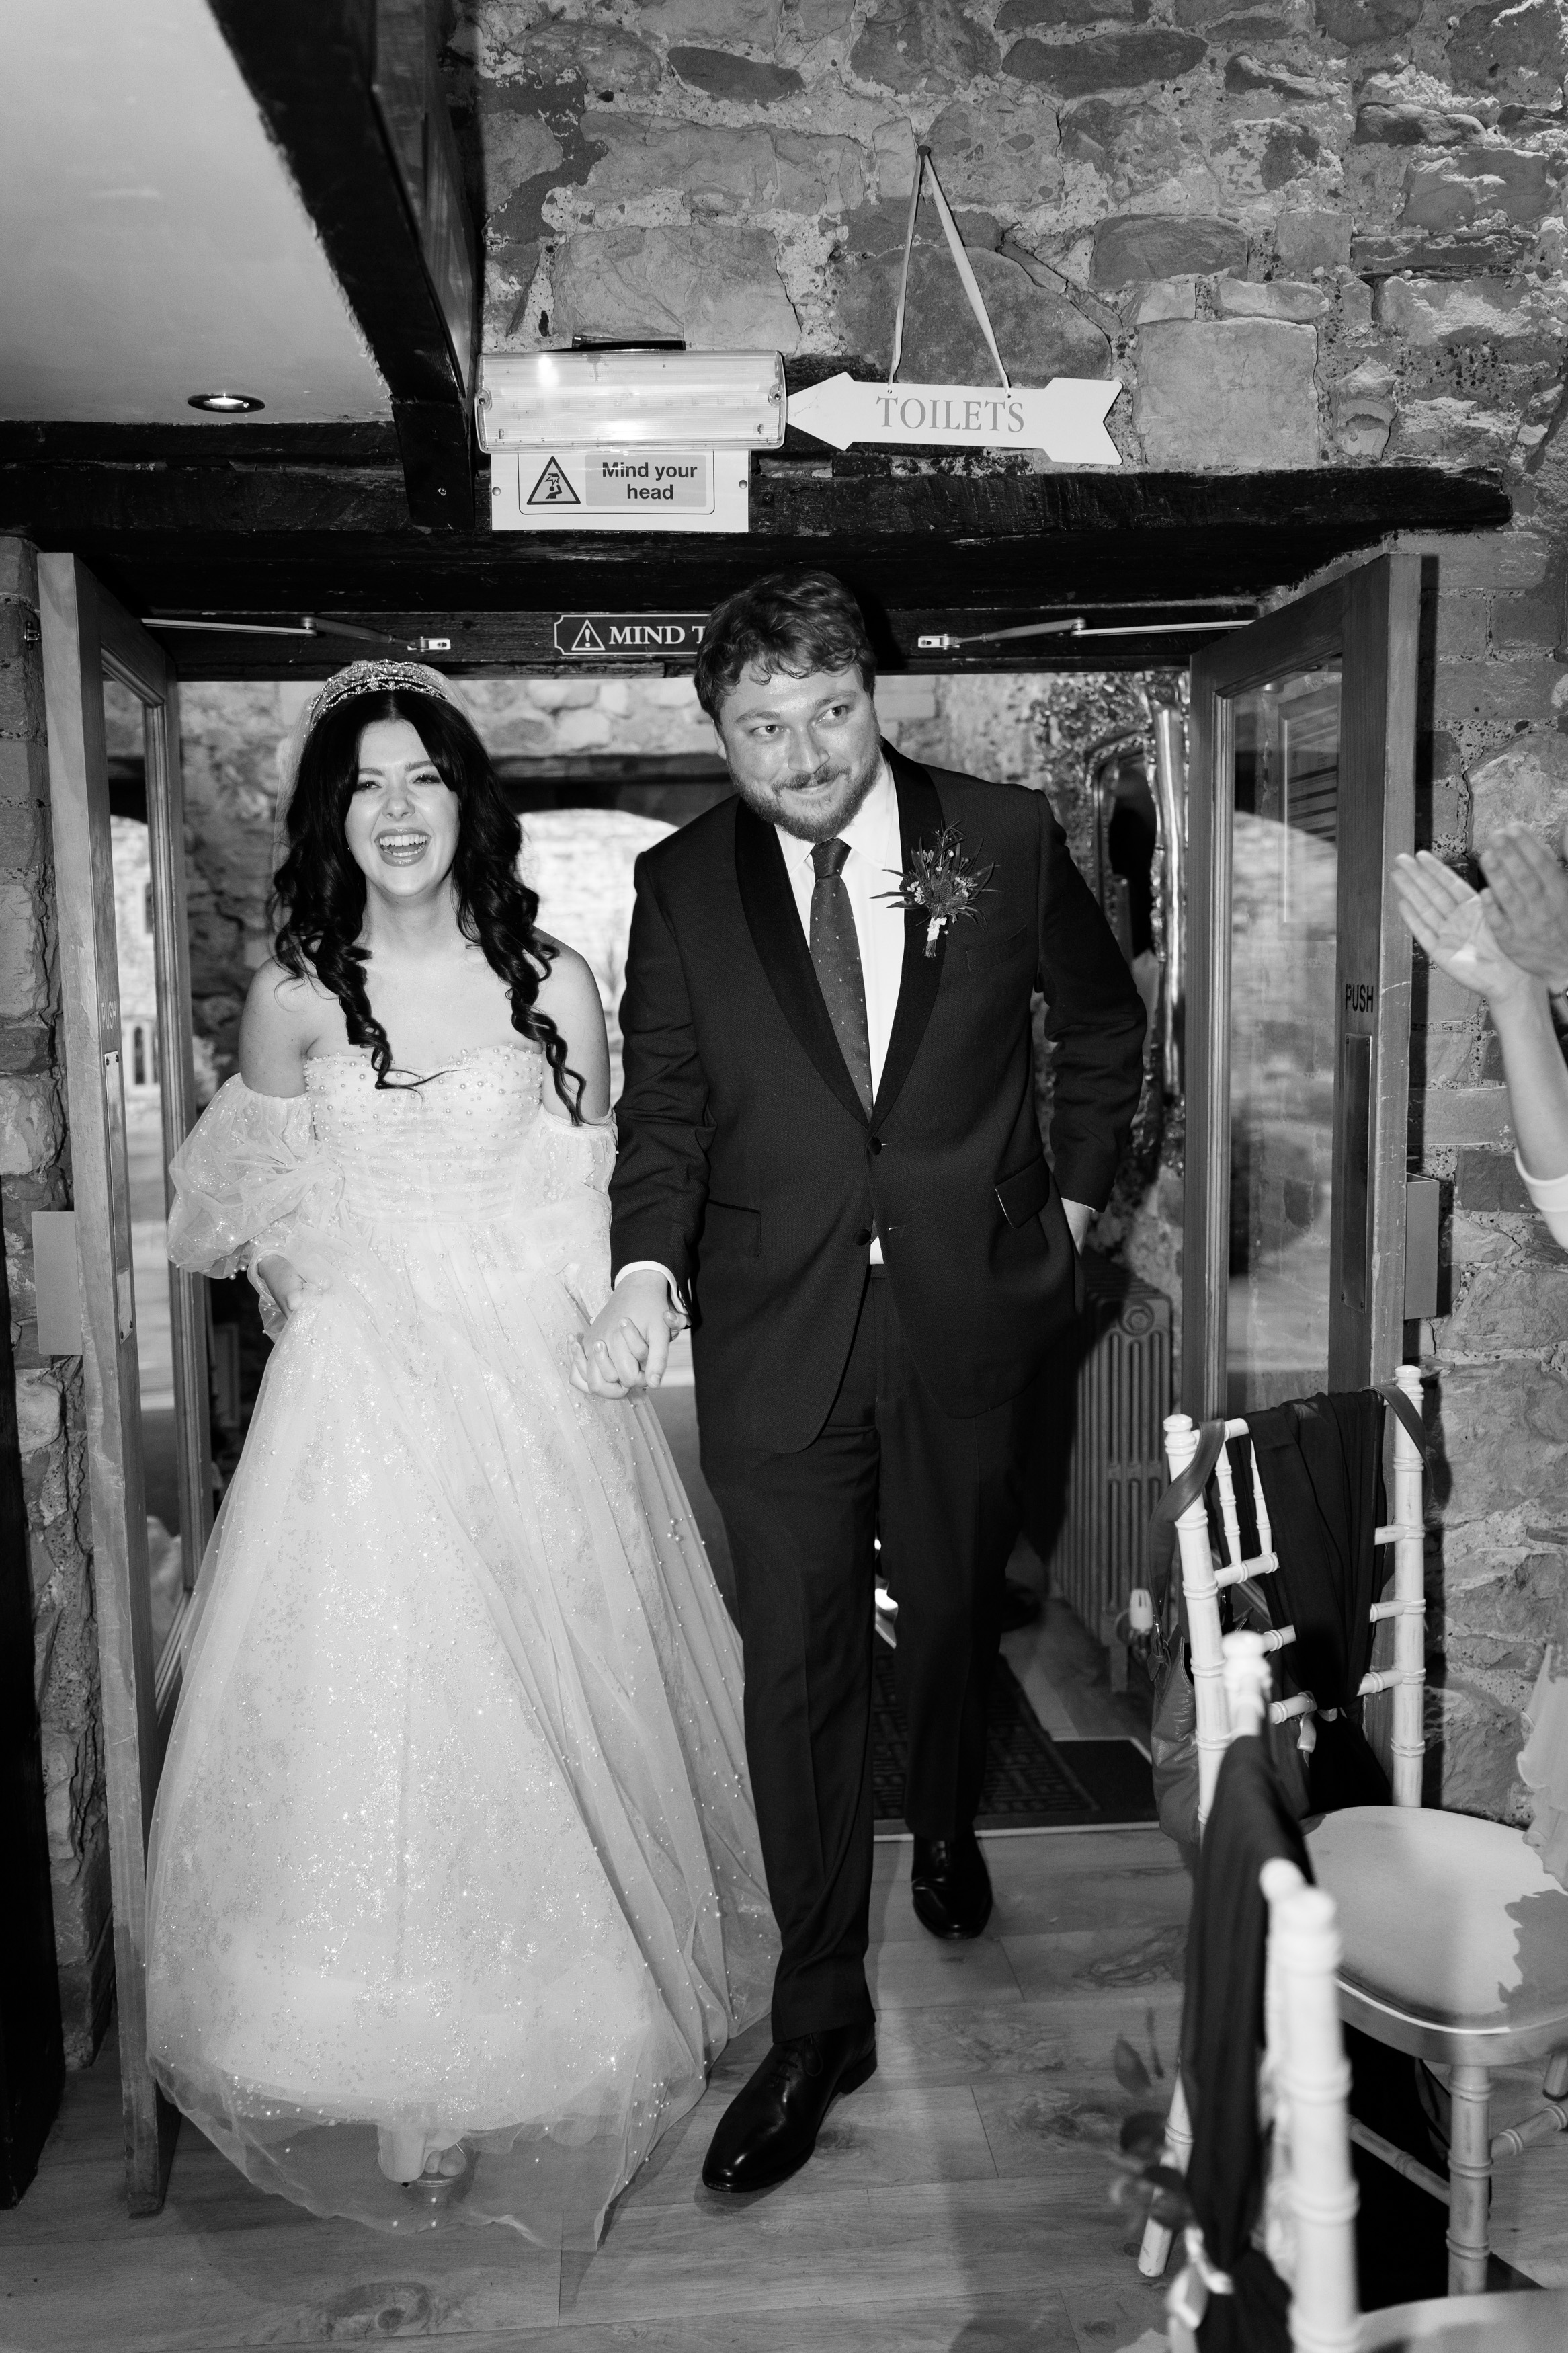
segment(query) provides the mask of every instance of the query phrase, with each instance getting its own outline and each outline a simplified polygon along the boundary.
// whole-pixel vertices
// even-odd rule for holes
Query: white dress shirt
[[[884,757],[878,777],[858,814],[838,833],[849,850],[841,872],[854,918],[863,978],[873,1096],[879,1085],[900,987],[905,931],[904,911],[879,894],[898,890],[903,867],[896,787]],[[816,877],[813,862],[814,845],[775,827],[799,916],[809,944],[811,903]]]
[[[885,755],[876,780],[859,811],[838,833],[849,850],[841,872],[855,923],[864,985],[872,1092],[879,1088],[891,1033],[901,979],[905,931],[904,910],[880,894],[898,890],[903,866],[897,790]],[[803,931],[809,944],[811,902],[816,877],[813,862],[813,843],[775,827]],[[664,1274],[676,1296],[674,1279],[658,1261],[632,1261],[622,1269],[616,1283],[637,1271],[656,1271]],[[873,1264],[883,1263],[880,1239],[873,1238],[868,1257]]]
[[[884,756],[878,777],[858,814],[838,832],[849,853],[841,871],[855,923],[863,979],[873,1097],[880,1083],[901,980],[905,923],[902,908],[879,894],[898,890],[903,863],[896,786]],[[814,844],[775,827],[798,913],[809,944],[811,903],[816,878],[813,860]],[[880,1238],[874,1236],[868,1255],[873,1265],[884,1262]]]

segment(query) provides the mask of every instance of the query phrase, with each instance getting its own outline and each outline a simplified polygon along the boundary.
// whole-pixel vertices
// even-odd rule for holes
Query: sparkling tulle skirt
[[[248,1438],[204,1565],[150,1854],[149,2044],[154,2074],[172,2097],[251,2179],[311,2209],[402,2232],[442,2221],[505,2221],[546,2245],[592,2246],[608,2206],[666,2126],[696,2102],[726,2037],[766,2010],[775,1949],[742,1755],[740,1652],[651,1409],[582,1398],[565,1377],[582,1310],[550,1264],[538,1222],[479,1230],[406,1221],[384,1230],[296,1235],[289,1252],[314,1286],[274,1348]],[[391,2179],[442,2149],[458,2173],[447,2189]]]

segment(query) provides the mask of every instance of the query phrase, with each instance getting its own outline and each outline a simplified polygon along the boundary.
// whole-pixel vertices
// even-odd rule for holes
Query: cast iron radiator
[[[1086,1305],[1074,1334],[1054,1355],[1042,1381],[1036,1439],[1026,1477],[1024,1529],[1050,1572],[1050,1591],[1066,1600],[1097,1641],[1112,1643],[1112,1627],[1135,1586],[1148,1584],[1148,1520],[1167,1480],[1163,1450],[1163,1421],[1171,1408],[1171,1303],[1163,1294],[1109,1261],[1085,1254]],[[1112,1646],[1113,1680],[1124,1683],[1125,1650]]]

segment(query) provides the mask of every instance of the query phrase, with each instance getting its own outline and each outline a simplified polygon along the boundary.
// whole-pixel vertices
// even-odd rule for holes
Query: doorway
[[[1100,716],[1114,746],[1148,733],[1146,754],[1113,753],[1072,844],[1142,976],[1161,1039],[1150,1080],[1187,1102],[1184,1402],[1206,1414],[1238,1394],[1259,1403],[1268,1380],[1346,1386],[1382,1377],[1398,1358],[1409,958],[1402,929],[1389,921],[1387,868],[1412,828],[1416,559],[1384,558],[1216,643],[1193,663],[1185,764],[1173,676],[1159,708]],[[179,1630],[212,1517],[208,1286],[159,1268],[160,1174],[195,1115],[176,685],[168,659],[71,557],[47,557],[40,566],[62,929],[97,1547],[131,2205],[146,2212],[161,2202],[175,2126],[145,2071],[142,1993],[144,1841],[178,1680]],[[563,875],[583,818],[615,818],[626,918],[635,836],[688,820],[727,790],[712,756],[626,757],[598,747],[576,753],[501,752],[496,763],[514,806]],[[930,678],[897,674],[879,683],[906,750],[940,763]],[[1009,773],[987,679],[963,679],[974,708],[976,768]],[[115,806],[110,750],[141,727],[143,809]],[[156,1596],[150,1517],[179,1552]],[[1052,782],[1050,737],[1037,729],[1033,781]],[[619,994],[609,935],[601,994]]]

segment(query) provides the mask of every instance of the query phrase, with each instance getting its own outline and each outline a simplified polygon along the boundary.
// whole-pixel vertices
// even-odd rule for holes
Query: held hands
[[[620,1399],[658,1386],[666,1370],[671,1336],[683,1321],[671,1306],[668,1286],[662,1275],[643,1270],[626,1276],[581,1340],[573,1340],[572,1385],[582,1393],[605,1399]]]
[[[1568,983],[1568,877],[1548,846],[1529,827],[1514,822],[1495,832],[1480,853],[1480,862],[1489,888],[1484,894],[1489,925],[1500,947],[1513,964],[1558,992]]]
[[[1402,914],[1431,961],[1461,985],[1486,997],[1494,1007],[1533,987],[1531,976],[1504,951],[1489,919],[1491,892],[1479,894],[1433,854],[1424,850],[1415,857],[1402,856],[1395,860],[1394,882]]]

